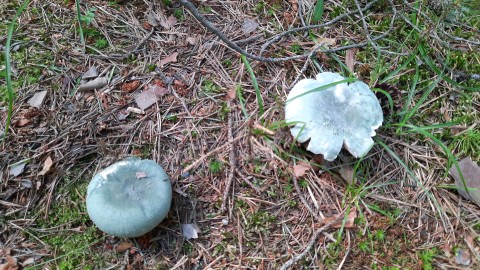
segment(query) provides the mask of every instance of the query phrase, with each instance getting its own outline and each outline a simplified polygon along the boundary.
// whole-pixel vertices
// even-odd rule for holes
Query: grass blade
[[[324,11],[324,1],[322,0],[318,0],[316,3],[313,14],[311,21],[312,23],[316,23],[322,18]]]
[[[262,99],[260,91],[257,80],[254,74],[253,70],[248,61],[245,55],[242,55],[241,58],[247,69],[252,80],[252,83],[254,87],[256,94],[257,101],[259,108],[260,116],[262,116],[264,112],[263,100]]]
[[[376,143],[378,143],[381,147],[385,149],[388,154],[402,166],[410,177],[415,180],[415,181],[420,188],[433,203],[434,204],[438,214],[442,221],[443,225],[447,228],[446,221],[445,223],[444,217],[444,213],[442,213],[441,209],[442,209],[440,205],[435,197],[430,191],[426,189],[422,182],[416,177],[414,173],[403,161],[393,150],[382,141],[378,138],[375,138]]]
[[[445,73],[440,70],[433,62],[428,56],[423,44],[419,44],[419,51],[422,58],[425,62],[430,68],[430,69],[447,82],[455,86],[465,90],[474,91],[480,91],[480,87],[473,87],[465,86],[456,82],[445,75]]]
[[[245,101],[242,95],[242,89],[241,85],[237,85],[236,88],[236,94],[238,98],[239,102],[241,106],[242,111],[246,119],[250,118],[249,117],[248,113],[245,106]]]
[[[8,108],[7,117],[5,126],[5,130],[1,141],[3,142],[6,137],[10,127],[13,110],[14,98],[14,93],[12,85],[11,74],[10,52],[13,33],[15,27],[16,21],[19,17],[23,11],[28,5],[30,2],[30,0],[25,0],[17,11],[10,24],[8,28],[6,45],[5,46],[5,77],[7,90]]]
[[[80,40],[83,47],[83,52],[85,52],[85,48],[86,50],[84,35],[82,26],[81,15],[79,0],[75,0],[76,8],[76,14],[78,25],[78,29],[80,37]]]

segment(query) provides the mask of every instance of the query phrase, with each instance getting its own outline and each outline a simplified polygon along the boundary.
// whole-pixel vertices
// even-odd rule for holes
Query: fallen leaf
[[[467,157],[458,162],[459,168],[464,180],[463,182],[460,176],[459,172],[456,167],[457,166],[452,166],[449,171],[455,181],[455,185],[459,193],[466,199],[470,200],[474,202],[478,205],[480,205],[480,168],[477,163],[472,160],[471,157]]]
[[[351,72],[355,72],[354,71],[355,58],[357,50],[355,49],[348,49],[346,52],[345,63],[347,67],[348,67]]]
[[[42,105],[46,96],[47,92],[47,90],[46,90],[35,93],[35,94],[27,101],[29,105],[36,108],[40,108]]]
[[[154,92],[156,96],[160,97],[168,93],[168,89],[164,87],[160,86],[156,84],[150,84],[147,89]]]
[[[313,169],[312,168],[309,162],[300,161],[295,165],[293,167],[293,171],[295,176],[297,177],[301,177],[306,174],[305,173],[311,169]]]
[[[327,224],[333,221],[338,219],[338,221],[334,222],[331,226],[334,228],[338,228],[342,227],[345,217],[344,215],[336,215],[331,217],[327,217],[324,219],[324,223]],[[354,223],[355,219],[357,216],[357,212],[355,208],[353,208],[346,218],[344,226],[344,228],[354,228],[356,227]]]
[[[154,27],[158,26],[158,21],[156,17],[156,15],[153,11],[149,10],[151,11],[147,14],[147,22],[144,22],[150,26],[151,29],[152,26]],[[147,29],[147,30],[151,30],[149,29]],[[145,23],[144,26],[145,28]]]
[[[19,181],[22,186],[26,188],[32,188],[33,186],[33,184],[31,180],[27,179],[23,179]]]
[[[245,35],[247,35],[254,31],[258,28],[259,24],[256,21],[248,19],[246,21],[245,19],[242,25],[242,30]]]
[[[227,96],[227,100],[234,100],[236,97],[236,90],[237,89],[234,88],[230,89],[227,93],[226,98]]]
[[[30,119],[20,118],[22,119],[17,120],[13,122],[13,125],[17,127],[22,127],[31,123]]]
[[[190,36],[186,37],[186,41],[191,45],[194,45],[198,43],[198,39],[196,38],[196,34],[195,36]]]
[[[18,270],[19,268],[17,263],[17,259],[16,259],[8,254],[6,257],[6,263],[4,264],[0,264],[0,270]]]
[[[87,80],[92,79],[97,77],[99,73],[98,72],[97,68],[94,66],[93,66],[89,68],[89,70],[82,75],[82,80]]]
[[[107,97],[104,93],[100,93],[99,95],[100,97],[102,106],[104,110],[108,110],[109,106],[108,105],[109,102]]]
[[[350,166],[342,166],[341,168],[340,166],[339,172],[342,178],[349,184],[354,184],[356,183],[356,179],[355,175],[354,168]]]
[[[148,91],[143,91],[143,92],[135,96],[135,101],[140,110],[142,110],[142,111],[146,109],[157,102],[158,100],[158,98],[154,91],[150,90],[146,90]]]
[[[197,239],[198,237],[198,233],[202,233],[201,232],[199,228],[196,224],[182,224],[182,234],[186,237],[187,241],[189,239]]]
[[[324,43],[322,44],[327,45],[326,47],[332,46],[336,45],[336,39],[332,38],[319,37],[317,40],[317,44]]]
[[[133,245],[133,244],[129,242],[122,242],[116,246],[116,252],[121,253],[134,246]]]
[[[456,252],[455,260],[458,265],[460,265],[467,266],[471,264],[472,260],[471,261],[471,256],[468,250],[462,249],[458,249]]]
[[[26,163],[24,162],[20,162],[22,163],[15,164],[10,170],[9,174],[14,177],[15,177],[21,174],[24,170]]]
[[[126,110],[120,110],[117,114],[118,121],[119,120],[125,120],[130,114],[130,112]]]
[[[127,82],[122,84],[121,89],[121,90],[129,93],[135,91],[140,85],[142,83],[138,80],[134,80],[136,81]]]
[[[157,66],[161,68],[167,64],[173,62],[177,62],[177,58],[178,54],[179,53],[175,52],[174,53],[160,60],[157,64]]]
[[[43,169],[38,174],[38,176],[42,176],[49,172],[53,164],[53,162],[50,156],[48,156],[46,160],[44,162]]]

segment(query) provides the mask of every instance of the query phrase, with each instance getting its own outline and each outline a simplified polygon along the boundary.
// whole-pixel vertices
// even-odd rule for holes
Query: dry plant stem
[[[309,61],[320,47],[324,45],[322,43],[316,45],[309,54],[308,57],[299,73],[291,85],[288,87],[287,92],[288,94],[294,86],[300,79],[303,74],[307,70],[309,62]]]
[[[357,13],[357,11],[352,11],[338,16],[328,22],[321,24],[305,26],[303,27],[293,28],[282,33],[278,34],[269,41],[264,44],[261,49],[260,54],[261,56],[265,50],[271,45],[276,42],[281,38],[285,36],[296,32],[309,30],[313,29],[326,27],[331,25],[349,16]],[[374,4],[380,0],[374,0],[376,1],[372,1],[365,6],[362,10],[362,11],[366,11],[367,10]]]
[[[229,157],[230,169],[230,173],[228,177],[223,196],[222,204],[221,208],[221,212],[225,212],[228,199],[228,195],[229,195],[233,180],[236,170],[236,164],[235,145],[233,141],[233,113],[231,107],[231,101],[228,101],[227,104],[230,111],[228,115],[228,137],[230,148]]]
[[[323,222],[323,219],[311,208],[309,204],[303,196],[296,177],[292,171],[291,176],[292,174],[292,180],[297,193],[301,201],[305,206],[312,216],[319,222]]]
[[[293,57],[275,58],[270,58],[258,56],[249,53],[240,47],[229,39],[217,28],[206,19],[189,0],[179,0],[178,2],[183,6],[189,11],[190,11],[195,18],[204,26],[218,37],[224,42],[232,49],[244,55],[249,58],[262,62],[280,62],[289,60],[305,58],[308,54],[292,56]]]
[[[294,266],[295,263],[304,258],[311,249],[316,242],[320,234],[327,229],[333,224],[337,222],[344,217],[340,215],[339,214],[339,218],[336,219],[323,226],[315,231],[306,247],[305,248],[303,252],[289,260],[284,264],[282,265],[281,270],[286,270],[291,267]]]
[[[227,147],[228,147],[235,142],[247,136],[248,135],[243,135],[238,137],[237,137],[225,144],[211,151],[197,159],[197,160],[190,165],[183,169],[182,173],[184,173],[195,168],[203,162],[203,160],[204,160],[210,156],[222,150]]]
[[[271,58],[267,57],[257,56],[247,52],[229,39],[217,28],[210,23],[196,8],[189,0],[178,0],[179,3],[192,13],[192,14],[199,22],[223,41],[232,49],[237,52],[244,55],[249,58],[257,61],[274,63],[297,59],[303,59],[309,57],[311,51],[301,55],[297,55],[289,57]],[[295,28],[280,34],[263,46],[260,54],[261,56],[262,51],[281,37],[288,34],[299,31],[323,27],[327,26],[349,15],[356,13],[357,12],[352,12],[339,16],[326,24],[307,26],[308,27]],[[331,49],[323,50],[321,51],[327,53],[362,47],[368,45],[368,42],[361,42],[361,43],[349,45]],[[380,39],[387,35],[389,31],[371,40],[372,41]],[[364,9],[365,10],[378,1],[378,0],[368,3]]]

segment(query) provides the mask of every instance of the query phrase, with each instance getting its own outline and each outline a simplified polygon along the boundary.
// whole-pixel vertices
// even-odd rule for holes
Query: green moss
[[[49,245],[54,252],[53,258],[47,259],[49,265],[54,264],[54,268],[66,270],[83,269],[96,269],[103,266],[107,260],[104,255],[94,251],[90,248],[102,238],[95,226],[91,223],[86,210],[86,205],[83,200],[88,185],[88,181],[83,181],[69,185],[69,178],[63,178],[64,184],[57,191],[58,194],[65,194],[59,199],[53,202],[47,218],[39,218],[37,222],[39,226],[46,233],[34,232],[30,233]],[[26,268],[28,269],[42,269],[42,266],[37,267]]]

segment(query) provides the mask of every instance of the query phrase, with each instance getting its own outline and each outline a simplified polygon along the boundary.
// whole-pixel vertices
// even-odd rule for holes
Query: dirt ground
[[[316,1],[287,0],[192,1],[202,14],[233,42],[251,54],[275,58],[306,54],[321,42],[326,49],[313,52],[312,57],[272,63],[251,60],[245,61],[175,1],[159,1],[80,1],[85,47],[81,43],[74,1],[32,1],[20,17],[12,39],[12,71],[15,99],[11,128],[0,148],[0,269],[377,269],[479,269],[479,207],[449,188],[451,159],[442,146],[446,146],[457,159],[470,155],[478,161],[480,150],[471,137],[458,141],[467,131],[478,132],[480,104],[478,81],[464,76],[480,73],[478,15],[459,26],[446,19],[447,11],[424,1],[326,1],[321,22],[331,24],[279,37],[269,46],[263,46],[281,33],[293,28],[309,25]],[[284,121],[285,101],[293,83],[298,79],[311,78],[321,71],[339,72],[347,76],[349,68],[357,78],[382,91],[376,93],[384,109],[384,124],[377,132],[374,147],[362,160],[355,159],[344,149],[336,161],[328,162],[306,150],[306,144],[296,143]],[[114,162],[129,156],[156,160],[171,177],[174,196],[169,216],[153,231],[139,238],[119,238],[103,234],[89,219],[85,206],[86,187],[94,174]],[[16,0],[0,4],[1,45],[4,50],[8,24],[20,5]],[[94,90],[79,90],[84,74],[94,66],[109,83]],[[197,224],[199,238],[185,239],[181,224]],[[435,140],[406,126],[426,127],[451,121],[454,125],[425,129]],[[35,104],[31,97],[46,90],[41,104]],[[2,128],[6,120],[6,105],[0,105]],[[251,66],[255,80],[249,72]]]

